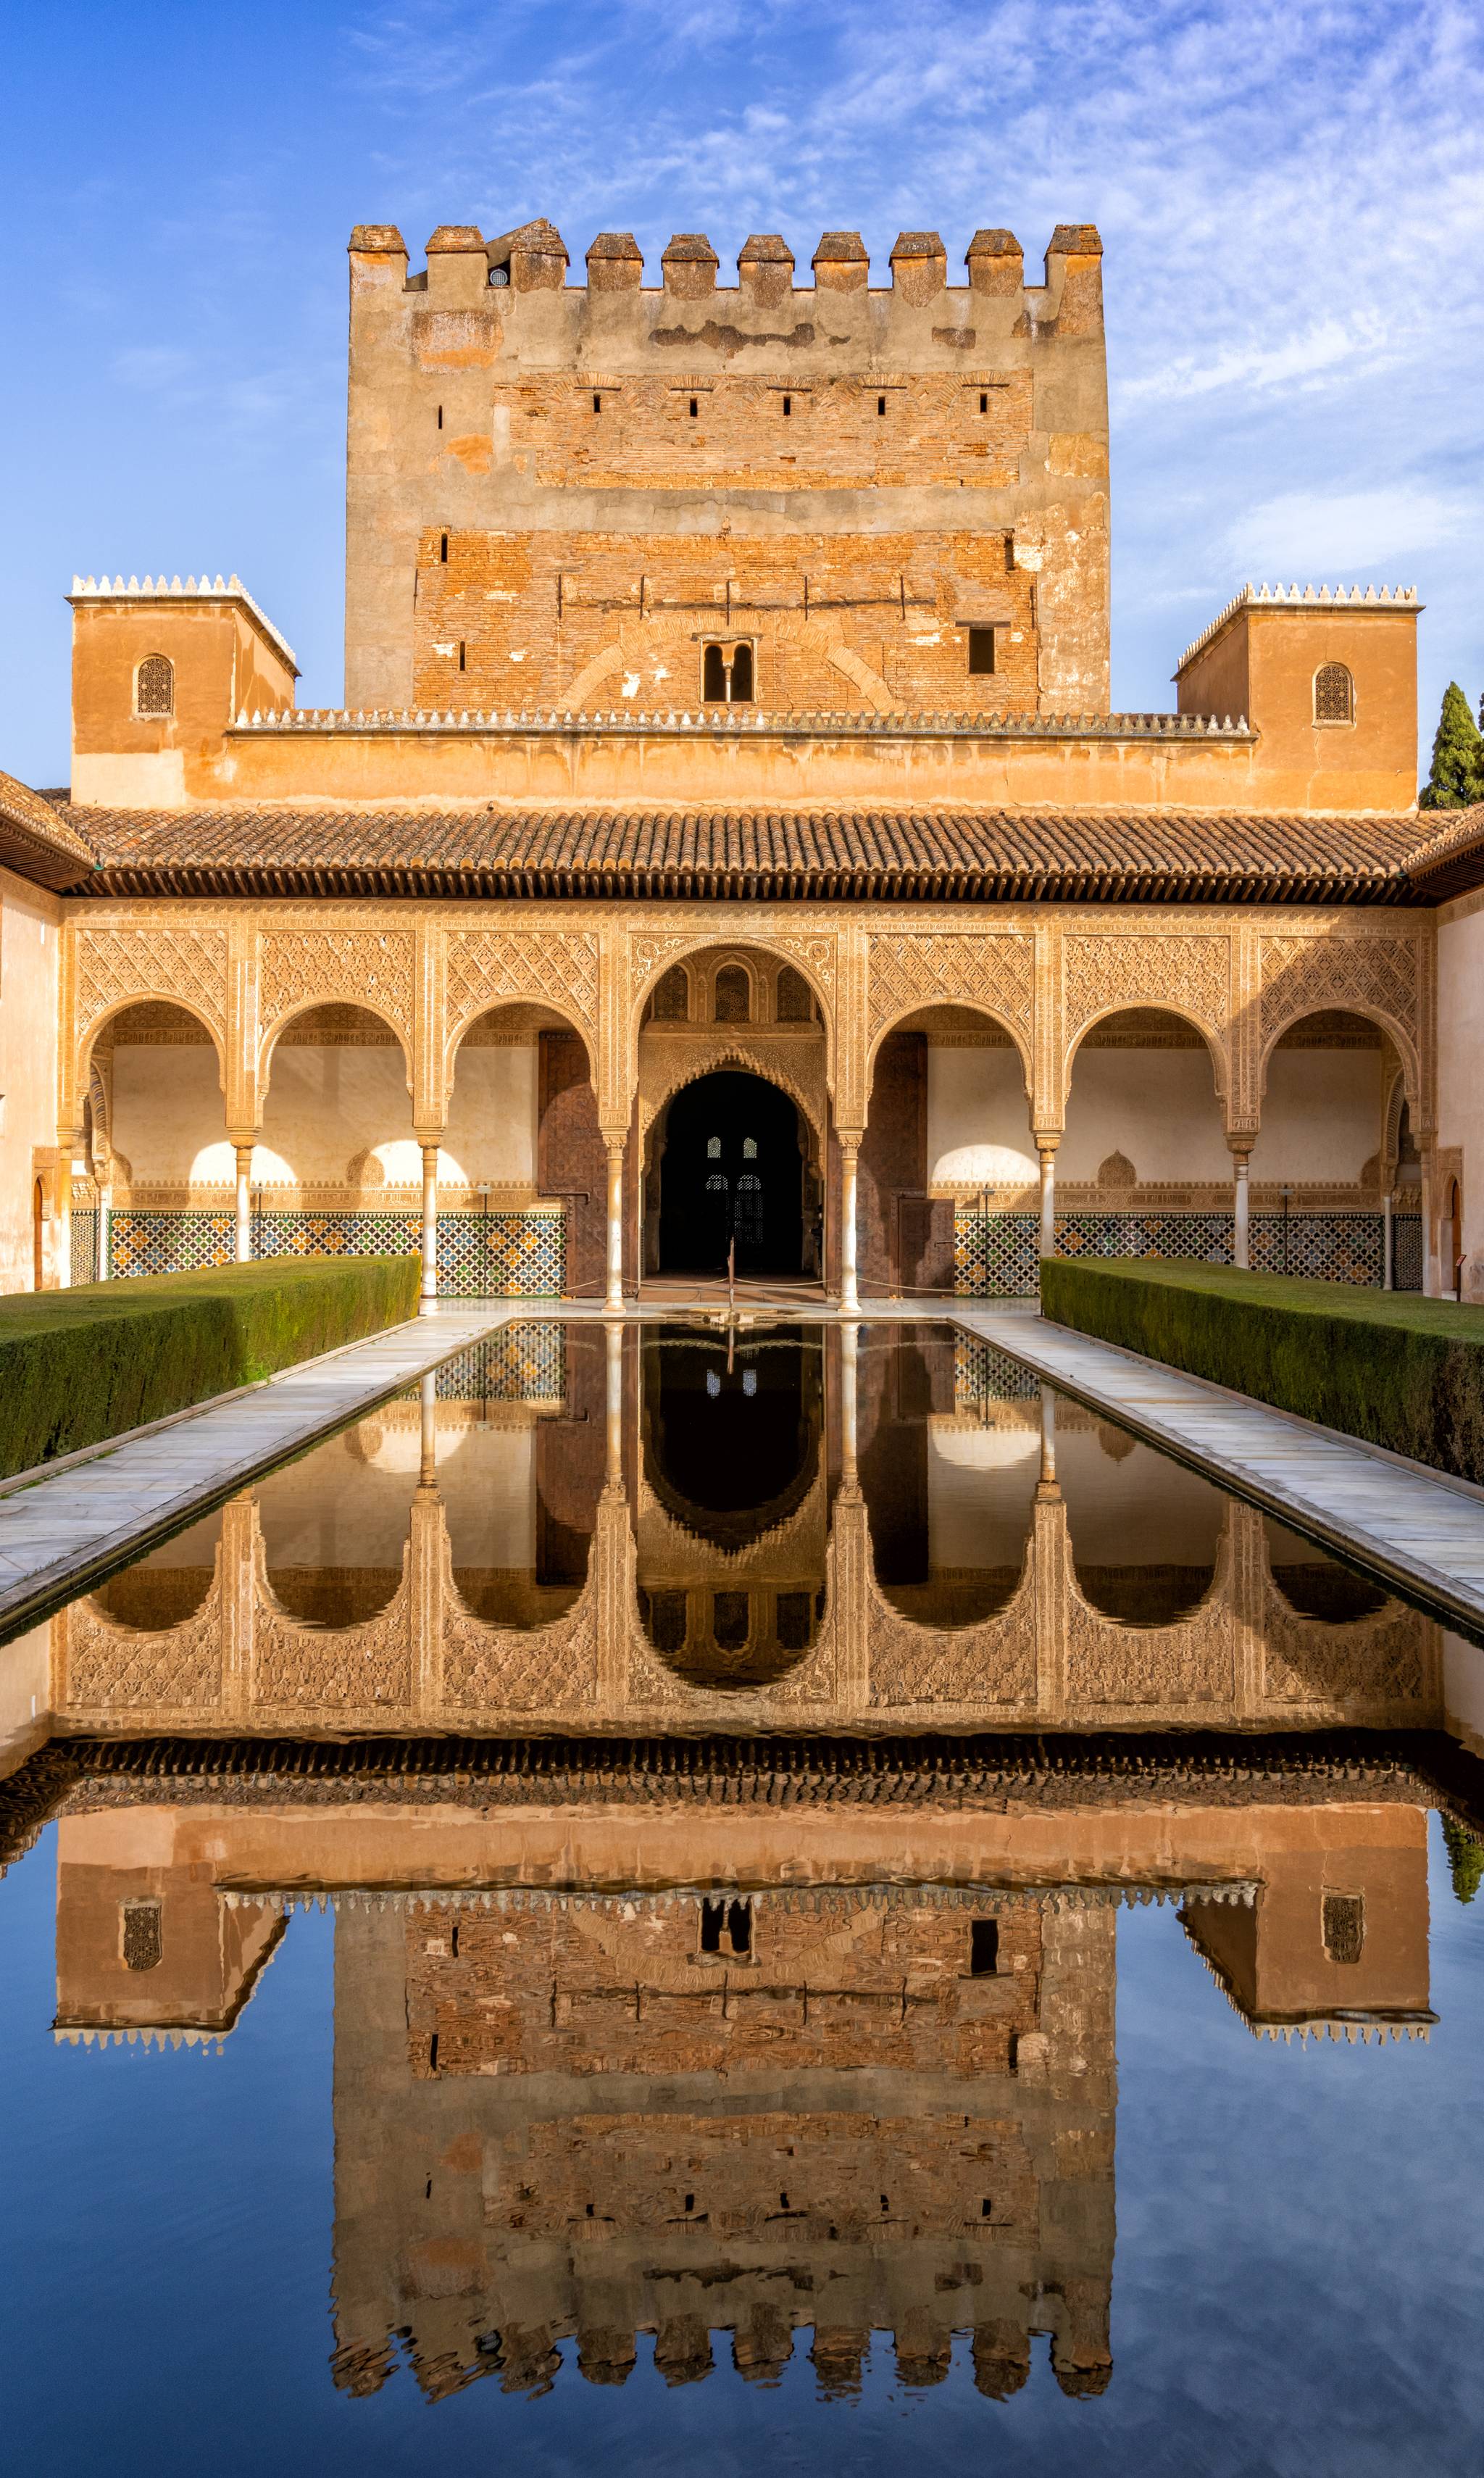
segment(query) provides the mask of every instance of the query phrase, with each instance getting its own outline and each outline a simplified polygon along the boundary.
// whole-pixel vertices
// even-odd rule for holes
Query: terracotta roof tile
[[[64,830],[95,848],[99,863],[82,891],[98,895],[284,895],[712,898],[1413,903],[1433,899],[1406,872],[1419,840],[1415,817],[1133,810],[795,811],[530,810],[341,812],[263,807],[153,812],[59,808]]]
[[[87,812],[73,822],[64,807],[6,773],[0,772],[0,864],[34,881],[57,891],[68,890],[91,872],[95,864],[94,848],[87,831]]]

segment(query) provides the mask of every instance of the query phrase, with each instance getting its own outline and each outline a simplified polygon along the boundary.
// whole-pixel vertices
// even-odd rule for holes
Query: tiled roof
[[[1157,810],[984,809],[952,811],[742,812],[632,810],[334,811],[244,807],[182,811],[62,810],[96,848],[100,865],[82,891],[99,896],[163,895],[532,897],[627,898],[859,899],[1406,903],[1431,899],[1411,883],[1402,865],[1419,841],[1416,818]]]
[[[95,854],[85,830],[67,822],[67,811],[18,780],[0,771],[0,863],[29,879],[58,891],[73,886],[93,870]]]
[[[1408,873],[1430,902],[1441,902],[1484,885],[1484,803],[1447,815],[1447,823],[1430,835],[1408,855],[1405,866]]]

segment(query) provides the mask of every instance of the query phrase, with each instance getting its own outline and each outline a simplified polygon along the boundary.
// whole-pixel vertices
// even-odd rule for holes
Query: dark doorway
[[[698,1079],[676,1095],[668,1107],[662,1148],[654,1169],[660,1184],[659,1266],[662,1272],[717,1273],[724,1269],[729,1245],[735,1237],[738,1274],[797,1276],[802,1258],[802,1144],[798,1111],[786,1094],[764,1078],[741,1071],[718,1071]]]

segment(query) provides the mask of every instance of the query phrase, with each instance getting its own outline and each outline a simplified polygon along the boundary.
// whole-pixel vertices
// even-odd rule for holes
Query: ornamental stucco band
[[[1233,1131],[1261,1119],[1251,1072],[1294,1022],[1318,1009],[1353,1011],[1374,1022],[1397,1047],[1414,1113],[1424,1106],[1421,1033],[1425,1019],[1427,938],[1411,916],[1369,917],[1363,928],[1326,915],[1181,915],[1152,923],[1146,912],[1078,916],[1039,938],[1032,914],[965,929],[962,912],[875,910],[843,928],[827,908],[649,908],[641,929],[598,918],[576,929],[570,906],[473,907],[453,930],[435,912],[405,905],[270,905],[239,911],[232,931],[247,945],[231,974],[221,907],[143,904],[97,907],[66,923],[72,1012],[59,1118],[62,1143],[78,1138],[90,1048],[105,1023],[128,1003],[154,999],[186,1006],[213,1036],[240,1124],[259,1126],[274,1040],[296,1015],[319,1006],[353,1003],[381,1016],[403,1046],[422,1125],[443,1124],[460,1039],[482,1012],[528,999],[567,1014],[604,1069],[604,1123],[625,1130],[639,1087],[639,1015],[664,971],[685,956],[717,945],[758,949],[800,970],[815,992],[825,1035],[829,1087],[841,1124],[867,1125],[872,1053],[893,1024],[923,1007],[963,1006],[999,1022],[1031,1065],[1033,1124],[1050,1129],[1061,1125],[1077,1042],[1102,1015],[1131,1006],[1157,1007],[1189,1019],[1211,1047]],[[415,953],[419,933],[445,961],[416,1005]],[[1259,1041],[1253,1053],[1246,941],[1257,942]],[[842,970],[841,946],[854,931],[863,944],[859,963]],[[257,1021],[243,1000],[257,961]],[[598,959],[608,949],[618,972],[605,987]]]

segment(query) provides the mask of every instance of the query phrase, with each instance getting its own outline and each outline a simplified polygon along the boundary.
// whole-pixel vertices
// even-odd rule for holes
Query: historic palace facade
[[[652,288],[629,236],[600,235],[573,287],[561,236],[541,221],[494,239],[443,226],[416,274],[393,227],[352,235],[345,709],[296,708],[293,654],[236,577],[75,578],[73,774],[66,794],[0,779],[0,923],[6,1102],[0,1132],[0,1284],[14,1289],[288,1252],[423,1250],[426,1291],[630,1297],[641,1282],[737,1270],[863,1293],[1030,1290],[1047,1250],[1190,1256],[1479,1295],[1484,1264],[1464,1155],[1478,1112],[1484,818],[1469,813],[1439,837],[1416,815],[1416,597],[1408,591],[1245,587],[1180,657],[1172,713],[1108,712],[1108,443],[1099,240],[1091,226],[1058,226],[1037,284],[1008,232],[977,232],[956,286],[937,234],[902,234],[879,289],[857,235],[826,234],[803,287],[781,239],[752,236],[726,290],[704,237],[677,236]]]

